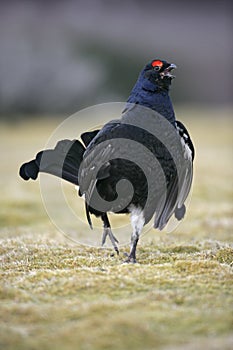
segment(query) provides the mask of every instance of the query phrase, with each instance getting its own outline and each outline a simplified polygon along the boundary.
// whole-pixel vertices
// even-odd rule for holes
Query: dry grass
[[[20,162],[31,158],[42,147],[59,121],[1,125],[1,204],[0,213],[1,261],[0,306],[1,310],[0,333],[0,348],[5,349],[98,349],[232,349],[233,343],[233,287],[232,182],[233,174],[232,163],[233,155],[232,122],[225,111],[202,111],[181,109],[179,114],[191,131],[197,150],[195,185],[186,220],[171,234],[151,232],[143,237],[138,248],[138,265],[123,264],[123,253],[128,247],[122,247],[120,257],[113,257],[108,249],[94,248],[72,244],[51,224],[42,204],[38,182],[25,183],[16,176]],[[76,233],[89,236],[94,233],[80,224]],[[68,188],[68,195],[71,201],[75,193]],[[113,220],[117,226],[121,217]],[[191,114],[191,118],[185,121],[185,116]],[[58,212],[60,203],[56,203]],[[82,202],[76,206],[81,208]]]

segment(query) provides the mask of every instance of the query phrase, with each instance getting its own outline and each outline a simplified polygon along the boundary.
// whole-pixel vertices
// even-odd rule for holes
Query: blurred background
[[[118,1],[95,0],[75,1],[71,0],[63,1],[26,1],[2,1],[0,5],[0,117],[8,120],[40,114],[61,115],[66,116],[83,108],[97,103],[126,100],[140,70],[146,62],[153,58],[165,59],[176,64],[179,68],[176,72],[177,78],[173,85],[172,96],[176,104],[187,104],[216,107],[229,106],[232,101],[232,33],[231,29],[232,7],[230,0],[214,1],[174,1],[168,0],[164,2],[146,0]]]
[[[0,0],[0,11],[0,239],[1,277],[0,288],[0,336],[2,349],[76,349],[113,349],[131,348],[136,349],[232,349],[232,284],[233,248],[233,180],[232,55],[232,0],[153,1],[145,0],[82,0],[46,0]],[[58,126],[64,125],[70,115],[86,107],[105,102],[125,102],[144,64],[156,57],[177,64],[176,77],[172,84],[171,94],[177,118],[187,126],[193,140],[196,152],[192,197],[185,218],[175,231],[169,234],[152,230],[141,238],[138,250],[139,266],[126,266],[107,251],[74,244],[67,239],[68,235],[82,243],[95,237],[100,245],[102,233],[99,220],[94,221],[94,230],[90,230],[86,222],[83,201],[76,193],[74,186],[45,175],[43,191],[39,181],[23,181],[18,175],[20,164],[30,160],[44,148]],[[62,138],[79,137],[81,132],[100,125],[95,112],[93,125],[88,125],[88,118],[81,118],[65,132]],[[129,224],[129,217],[111,214],[110,219],[114,234],[119,238],[116,228]],[[47,214],[48,206],[42,205],[45,195],[50,198],[54,216]],[[70,219],[69,210],[78,213],[79,223]],[[59,231],[60,223],[68,228],[63,236]],[[66,202],[59,200],[61,189]],[[125,238],[130,240],[130,231]]]

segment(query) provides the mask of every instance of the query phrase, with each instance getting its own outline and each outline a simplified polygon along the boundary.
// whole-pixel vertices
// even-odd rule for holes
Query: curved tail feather
[[[78,185],[78,173],[80,165],[82,161],[85,148],[78,140],[63,140],[58,142],[55,148],[53,149],[41,151],[37,154],[35,159],[23,164],[20,168],[19,175],[26,181],[30,179],[36,180],[39,172],[48,173],[63,179],[76,185]]]

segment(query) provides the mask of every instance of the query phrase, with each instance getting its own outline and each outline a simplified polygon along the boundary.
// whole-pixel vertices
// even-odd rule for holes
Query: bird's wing
[[[170,183],[168,187],[167,196],[166,201],[164,207],[160,216],[155,218],[154,227],[162,230],[165,226],[174,212],[176,220],[180,220],[184,217],[186,209],[185,208],[185,202],[187,198],[191,188],[193,176],[193,171],[194,147],[191,140],[187,130],[181,122],[177,122],[177,131],[179,135],[181,144],[181,148],[182,152],[177,159],[180,160],[177,171],[174,178]]]
[[[184,150],[184,157],[185,165],[184,169],[185,169],[183,176],[183,182],[181,182],[182,185],[180,191],[179,190],[179,195],[177,207],[181,208],[185,201],[190,191],[192,183],[193,175],[193,162],[195,155],[195,150],[190,136],[187,130],[183,124],[179,121],[176,121],[177,129],[180,136],[182,145]]]
[[[162,230],[166,225],[173,214],[175,214],[175,218],[180,221],[184,217],[185,213],[185,202],[190,191],[192,181],[193,173],[191,162],[187,162],[184,166],[184,170],[179,172],[179,175],[176,174],[175,177],[168,187],[167,195],[164,207],[160,216],[156,216],[154,224],[154,227]]]
[[[194,160],[195,155],[195,151],[194,146],[191,139],[190,135],[189,135],[188,131],[184,125],[184,124],[177,120],[176,121],[176,127],[179,134],[182,139],[183,137],[183,139],[189,148],[191,152],[192,161],[193,160]]]
[[[108,139],[112,140],[111,139],[112,130],[117,127],[121,123],[118,121],[111,121],[104,126],[100,131],[96,132],[96,134],[88,144],[88,146],[84,154],[83,160],[79,170],[80,189],[80,193],[83,194],[85,193],[86,198],[90,198],[96,184],[97,180],[105,178],[109,176],[109,165],[108,160],[111,155],[114,151],[111,143],[108,144],[107,147],[100,145]]]

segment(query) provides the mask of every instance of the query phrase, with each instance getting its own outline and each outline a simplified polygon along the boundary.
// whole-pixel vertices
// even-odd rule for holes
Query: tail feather
[[[77,140],[62,140],[57,143],[56,147],[52,150],[46,150],[42,151],[37,154],[35,159],[29,162],[22,165],[19,172],[20,176],[25,180],[31,179],[35,180],[40,172],[48,173],[63,179],[74,184],[78,185],[78,175],[79,167],[82,161],[83,155],[85,149],[83,145]]]
[[[35,160],[33,160],[27,163],[24,163],[20,168],[20,169],[19,173],[22,178],[26,181],[30,179],[36,180],[37,177],[39,172],[39,168],[36,163]]]

